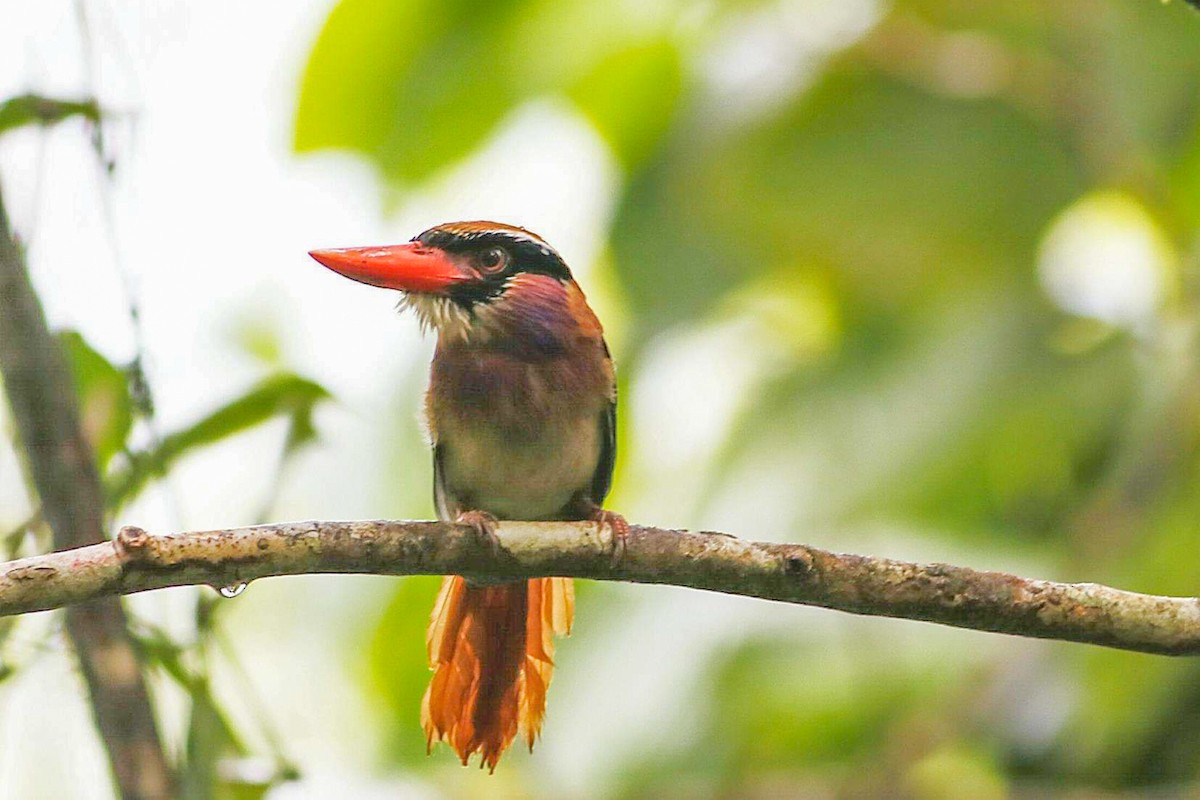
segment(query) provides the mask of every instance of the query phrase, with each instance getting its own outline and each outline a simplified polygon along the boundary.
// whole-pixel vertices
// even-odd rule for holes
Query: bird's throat
[[[466,342],[470,339],[473,329],[472,312],[447,296],[425,293],[409,292],[402,295],[398,306],[400,310],[412,309],[423,331],[436,333],[440,340]]]

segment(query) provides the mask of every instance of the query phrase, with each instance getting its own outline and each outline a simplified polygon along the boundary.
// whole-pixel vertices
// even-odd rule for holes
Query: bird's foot
[[[590,513],[590,519],[601,524],[609,527],[612,537],[612,565],[617,566],[623,559],[627,550],[627,540],[629,536],[630,526],[626,519],[621,514],[595,506]]]
[[[478,538],[488,545],[493,555],[500,555],[500,545],[497,530],[498,521],[496,517],[488,512],[476,510],[470,510],[459,513],[456,518],[456,523],[470,526],[475,532]]]

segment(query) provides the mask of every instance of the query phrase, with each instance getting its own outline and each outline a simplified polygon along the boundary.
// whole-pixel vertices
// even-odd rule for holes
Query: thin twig
[[[835,609],[859,614],[907,618],[991,632],[1070,641],[1169,655],[1200,655],[1200,599],[1144,595],[1093,584],[1064,584],[941,564],[919,564],[874,557],[838,554],[803,545],[755,543],[722,534],[689,532],[633,526],[624,556],[614,565],[609,529],[590,522],[500,522],[498,553],[468,527],[439,522],[361,521],[357,522],[303,522],[152,536],[137,527],[122,528],[115,541],[0,564],[0,616],[55,608],[100,597],[184,585],[235,586],[268,576],[326,573],[410,575],[461,574],[478,581],[500,581],[550,575],[674,585]]]

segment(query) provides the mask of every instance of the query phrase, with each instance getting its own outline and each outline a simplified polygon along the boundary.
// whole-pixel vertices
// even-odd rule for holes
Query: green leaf
[[[132,404],[127,376],[87,343],[78,332],[68,331],[59,334],[59,339],[66,353],[73,376],[84,433],[94,451],[98,467],[102,472],[112,457],[123,449],[132,426],[133,418]]]
[[[218,787],[218,793],[217,797],[221,800],[259,800],[266,797],[269,791],[276,785],[276,781],[262,783],[236,782],[224,781]]]
[[[13,665],[10,661],[6,659],[3,649],[3,644],[14,628],[16,623],[16,617],[0,618],[0,684],[15,675],[17,671],[17,667]]]
[[[73,116],[81,116],[93,122],[99,122],[101,115],[99,107],[95,100],[79,101],[71,101],[55,99],[33,94],[24,94],[0,103],[0,134],[25,125],[36,124],[45,126],[55,124]]]
[[[182,797],[200,800],[217,796],[216,789],[219,785],[218,766],[221,760],[233,756],[244,756],[247,752],[224,713],[213,698],[207,681],[197,681],[190,688],[192,703],[186,742],[186,764],[181,776]]]
[[[229,329],[229,338],[234,345],[266,367],[274,369],[281,367],[285,361],[284,354],[285,347],[281,333],[281,327],[276,320],[266,317],[256,310],[240,316]]]
[[[649,156],[662,138],[673,118],[683,86],[681,56],[675,44],[663,39],[634,45],[609,54],[570,87],[567,93],[614,151],[627,168],[636,167]]]
[[[131,631],[142,660],[149,664],[155,665],[163,669],[167,675],[190,694],[196,681],[190,669],[184,664],[183,647],[169,638],[162,630],[142,624],[138,631]]]
[[[955,742],[942,747],[915,763],[905,776],[904,788],[908,790],[908,796],[922,800],[953,800],[953,798],[970,797],[980,800],[1001,800],[1010,796],[1005,779],[994,757],[990,757],[985,748],[972,746],[963,742]]]
[[[245,755],[246,750],[224,712],[213,696],[207,676],[187,665],[185,658],[185,647],[175,642],[163,630],[144,624],[134,637],[142,660],[147,664],[158,667],[188,694],[191,704],[187,733],[185,762],[180,777],[182,797],[197,800],[214,797],[218,780],[217,765],[220,759],[232,755]]]
[[[529,0],[433,2],[429,0],[342,0],[330,15],[312,51],[302,79],[293,144],[298,153],[328,148],[353,150],[366,156],[391,180],[416,183],[467,156],[484,142],[504,117],[528,99],[567,92],[627,166],[635,166],[653,151],[672,119],[682,88],[681,54],[665,36],[673,16],[667,12],[631,43],[626,20],[618,8],[581,3],[544,4]],[[559,35],[562,28],[588,31],[582,40]]]
[[[427,763],[425,736],[418,722],[422,697],[430,677],[424,645],[430,614],[441,578],[433,577],[409,577],[399,582],[395,593],[385,609],[372,637],[368,654],[369,675],[387,733],[388,753],[395,761],[410,767],[417,767]]]
[[[319,384],[293,374],[285,374],[268,379],[245,394],[187,428],[164,437],[157,448],[131,455],[131,465],[110,479],[108,486],[109,504],[118,507],[139,492],[150,479],[165,474],[178,459],[195,450],[238,434],[269,420],[281,416],[289,418],[292,423],[287,446],[292,449],[312,440],[316,434],[310,417],[317,403],[328,399],[332,396]]]
[[[249,750],[223,708],[213,694],[211,684],[203,669],[194,669],[185,662],[190,648],[177,644],[161,629],[143,624],[135,635],[141,658],[147,663],[158,667],[188,694],[191,704],[186,741],[185,762],[180,776],[181,796],[190,800],[249,800],[262,797],[275,783],[295,777],[287,767],[277,770],[265,783],[260,777],[246,780],[222,773],[221,764],[225,760],[247,757]],[[199,663],[206,663],[202,655]],[[205,641],[203,630],[201,641]]]
[[[298,406],[291,416],[283,453],[285,461],[301,448],[317,439],[318,435],[313,419],[314,405]]]
[[[361,151],[392,179],[415,182],[467,155],[478,146],[521,97],[509,76],[508,60],[514,57],[505,44],[525,2],[490,2],[483,0],[454,0],[440,3],[424,0],[342,0],[331,13],[314,47],[303,77],[296,120],[294,146],[300,153],[329,147]]]

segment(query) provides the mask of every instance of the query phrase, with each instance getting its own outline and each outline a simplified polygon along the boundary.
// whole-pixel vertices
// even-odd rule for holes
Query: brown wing
[[[617,391],[614,378],[611,399],[606,410],[602,413],[599,421],[601,450],[591,488],[591,498],[596,506],[601,506],[610,490],[616,457]],[[601,338],[605,358],[611,363],[611,355],[606,342]]]
[[[594,503],[598,506],[602,505],[610,489],[615,461],[616,453],[616,404],[614,400],[609,406],[606,413],[602,414],[600,419],[601,433],[601,451],[596,471],[594,475],[591,490],[591,496]]]
[[[433,493],[436,512],[439,520],[450,521],[455,518],[456,513],[452,506],[456,504],[448,496],[445,484],[443,464],[443,446],[439,443],[433,446]]]

